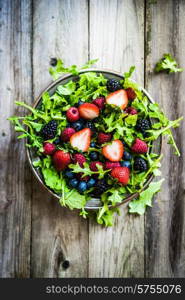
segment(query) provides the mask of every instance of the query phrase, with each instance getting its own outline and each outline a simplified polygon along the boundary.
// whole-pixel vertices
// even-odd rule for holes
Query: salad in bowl
[[[152,206],[152,196],[160,190],[163,179],[152,182],[153,177],[160,176],[161,144],[161,137],[165,134],[168,138],[168,143],[173,146],[176,155],[180,155],[179,151],[173,137],[171,129],[178,127],[182,118],[170,121],[160,109],[158,104],[153,101],[148,93],[130,78],[135,68],[131,67],[128,73],[121,74],[107,70],[85,69],[93,63],[90,62],[80,70],[75,66],[65,68],[62,61],[58,60],[56,65],[49,70],[55,80],[42,94],[32,107],[22,102],[16,102],[17,105],[25,107],[30,113],[24,117],[13,116],[8,119],[15,125],[15,130],[21,133],[17,139],[26,138],[26,143],[29,161],[35,174],[40,181],[59,201],[62,206],[80,210],[80,214],[84,217],[95,217],[98,223],[107,226],[112,226],[114,213],[119,213],[118,205],[129,201],[128,209],[130,213],[143,214],[148,206]]]

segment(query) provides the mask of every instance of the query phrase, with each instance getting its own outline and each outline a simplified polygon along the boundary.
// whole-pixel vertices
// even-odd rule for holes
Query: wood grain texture
[[[149,210],[146,219],[146,277],[184,277],[185,273],[185,237],[184,231],[185,199],[185,178],[184,176],[185,172],[183,163],[184,151],[184,146],[183,142],[185,137],[184,121],[180,128],[175,130],[175,138],[182,154],[180,159],[173,155],[173,150],[164,143],[162,151],[164,156],[162,163],[162,174],[165,179],[162,190],[155,199],[155,204],[153,208]],[[161,74],[154,74],[153,70],[156,62],[162,57],[164,53],[171,53],[175,57],[182,67],[184,67],[184,56],[185,42],[184,38],[185,26],[185,22],[183,16],[185,9],[185,1],[157,1],[157,3],[152,5],[147,0],[146,31],[146,87],[153,96],[154,99],[162,105],[164,111],[170,119],[174,119],[184,114],[185,108],[185,100],[184,95],[185,89],[183,84],[185,77],[184,73],[171,75]]]
[[[13,100],[20,100],[31,103],[51,80],[48,70],[50,58],[61,57],[67,65],[76,64],[81,65],[90,58],[99,58],[97,66],[125,72],[132,65],[137,65],[134,77],[141,85],[145,84],[147,89],[156,101],[160,103],[169,117],[174,119],[184,114],[185,108],[184,87],[185,73],[168,75],[164,74],[154,74],[153,70],[156,62],[162,57],[163,53],[168,52],[175,56],[180,65],[184,68],[185,30],[185,22],[184,18],[185,0],[134,0],[0,0],[0,61],[2,69],[0,76],[0,202],[0,277],[147,277],[185,277],[185,169],[183,161],[185,153],[185,126],[183,122],[180,128],[175,131],[175,138],[182,154],[180,159],[173,155],[173,151],[164,142],[162,167],[163,175],[166,179],[161,192],[155,197],[153,209],[148,209],[146,217],[137,217],[127,214],[127,205],[121,206],[121,216],[115,217],[114,228],[103,228],[92,220],[87,221],[78,216],[78,212],[62,208],[41,186],[33,177],[26,161],[24,143],[17,140],[13,128],[6,119],[13,114],[23,114],[23,110],[14,106]],[[65,269],[66,265],[69,260],[69,267]]]
[[[56,200],[52,199],[48,193],[41,190],[41,186],[34,182],[32,216],[32,277],[87,277],[88,267],[88,223],[79,217],[77,212],[72,212],[61,207]],[[36,97],[40,91],[44,89],[46,85],[51,79],[48,73],[49,63],[51,57],[61,57],[66,64],[82,64],[88,60],[88,17],[87,2],[82,0],[78,1],[72,0],[55,1],[45,0],[40,1],[34,1],[33,22],[33,74],[34,96]],[[70,262],[69,268],[65,270],[62,266],[65,259]]]
[[[143,62],[144,56],[144,1],[110,0],[104,0],[100,1],[96,0],[90,0],[90,58],[100,58],[97,66],[111,69],[123,72],[128,70],[131,65],[136,65],[137,69],[135,76],[137,81],[143,84],[144,72]],[[144,218],[128,215],[128,210],[126,205],[121,206],[121,216],[115,217],[115,224],[113,228],[103,228],[93,222],[90,222],[89,231],[89,277],[144,277]]]
[[[31,104],[31,78],[32,74],[31,63],[31,2],[26,0],[24,1],[17,0],[15,1],[0,1],[0,63],[1,67],[0,80],[0,88],[1,92],[0,99],[0,173],[0,277],[30,277],[30,239],[31,217],[31,177],[25,157],[24,143],[16,140],[16,135],[7,118],[15,114],[22,114],[24,110],[15,108],[14,100],[25,101]]]

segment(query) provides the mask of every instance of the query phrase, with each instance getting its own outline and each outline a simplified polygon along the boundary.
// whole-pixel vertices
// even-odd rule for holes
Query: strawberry
[[[95,118],[99,116],[99,109],[95,104],[89,103],[85,103],[81,105],[80,105],[78,109],[79,109],[80,118],[81,117],[85,119],[90,120]]]
[[[125,109],[128,104],[128,97],[126,91],[123,89],[121,89],[119,90],[109,94],[106,98],[106,103],[109,104],[115,105],[121,108],[121,109]]]
[[[98,132],[98,138],[97,136],[98,142],[99,144],[103,144],[110,141],[112,139],[112,135],[109,133],[100,132],[99,134]]]
[[[90,138],[92,133],[90,129],[89,128],[85,128],[73,134],[70,138],[70,142],[72,147],[77,148],[82,151],[84,152],[88,150],[90,146]]]
[[[70,154],[61,150],[58,150],[54,153],[53,158],[53,162],[55,167],[57,171],[62,171],[71,163],[71,159]]]
[[[119,183],[124,184],[122,185],[127,185],[129,180],[130,172],[128,168],[126,167],[118,167],[114,168],[111,172],[111,176],[117,179]]]
[[[79,167],[83,167],[84,162],[86,162],[86,158],[84,157],[85,156],[79,153],[75,154],[73,156],[73,162],[75,163],[77,163],[81,166]]]
[[[94,104],[98,107],[99,107],[100,110],[104,109],[105,105],[105,97],[100,97],[95,99],[91,102]]]
[[[70,107],[67,111],[66,116],[68,120],[68,121],[73,122],[77,121],[80,118],[78,109],[75,107]]]
[[[98,170],[97,165],[99,165],[103,167],[103,163],[98,161],[94,161],[90,163],[90,167],[91,171],[97,172]]]
[[[136,138],[134,143],[131,148],[132,151],[138,154],[143,154],[147,152],[148,148],[147,144],[143,141],[138,138]]]
[[[124,150],[123,143],[119,140],[114,140],[111,144],[107,145],[102,148],[102,153],[108,160],[112,162],[116,162],[120,161],[123,155]]]
[[[131,88],[127,88],[126,91],[127,95],[129,100],[134,100],[136,98],[136,94],[134,90]]]
[[[46,155],[52,155],[55,151],[56,148],[54,144],[46,142],[46,144],[45,142],[43,146],[44,152],[42,152]]]
[[[114,162],[106,161],[105,163],[105,167],[103,167],[107,170],[110,169],[111,170],[116,167],[120,167],[121,166],[119,162]]]
[[[69,128],[64,129],[62,133],[61,134],[61,140],[64,142],[68,142],[69,141],[71,136],[76,132],[74,129],[69,127]]]
[[[129,114],[134,115],[138,113],[136,109],[132,107],[127,107],[125,110],[125,112]]]

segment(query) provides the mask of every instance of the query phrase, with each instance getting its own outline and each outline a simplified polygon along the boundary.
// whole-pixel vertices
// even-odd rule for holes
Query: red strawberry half
[[[84,152],[88,150],[90,145],[91,130],[89,128],[85,128],[75,133],[71,136],[70,141],[72,147],[77,148],[82,151]]]
[[[85,103],[81,105],[80,105],[78,109],[79,109],[80,118],[81,117],[85,119],[90,120],[95,118],[99,116],[99,109],[95,104],[89,103]]]
[[[134,100],[136,98],[136,94],[134,90],[132,88],[128,88],[126,89],[127,95],[129,100]]]
[[[99,144],[103,144],[110,141],[112,139],[112,135],[109,133],[100,132],[99,134],[98,132],[98,138],[97,136],[98,142]]]
[[[122,109],[125,109],[128,104],[128,97],[126,91],[124,89],[120,89],[122,90],[119,90],[109,94],[106,98],[106,102],[107,104],[111,104],[119,107]]]
[[[123,155],[124,150],[123,143],[119,140],[114,140],[111,144],[107,145],[102,148],[102,153],[108,160],[112,162],[116,162],[120,161]]]
[[[102,109],[100,110],[104,109],[105,105],[105,97],[100,97],[95,99],[91,102],[94,104],[100,108],[98,109]]]
[[[131,148],[132,151],[139,154],[143,154],[147,152],[148,148],[147,144],[143,141],[138,138],[137,137],[134,143]]]
[[[91,171],[97,172],[98,170],[97,165],[99,165],[103,167],[103,163],[98,161],[95,161],[90,163],[90,167]]]
[[[53,161],[54,165],[58,172],[59,171],[63,171],[71,162],[70,154],[61,150],[57,150],[54,154],[53,157]]]
[[[68,142],[69,141],[71,136],[75,133],[75,130],[74,129],[69,127],[69,128],[64,129],[62,133],[61,134],[61,140],[64,142]]]
[[[108,170],[109,168],[111,170],[116,167],[120,167],[121,166],[119,162],[111,162],[107,161],[106,160],[104,169]]]
[[[126,167],[118,167],[114,168],[111,172],[111,176],[117,179],[119,183],[124,184],[122,185],[127,185],[127,184],[129,180],[130,172],[128,168]]]
[[[86,158],[84,157],[85,156],[79,153],[75,154],[73,156],[73,162],[75,163],[77,163],[81,166],[79,167],[83,167],[83,165],[86,161]]]

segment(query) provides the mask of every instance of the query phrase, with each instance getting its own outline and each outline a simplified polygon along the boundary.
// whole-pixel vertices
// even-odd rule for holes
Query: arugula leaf
[[[113,208],[110,210],[107,204],[104,204],[104,205],[99,211],[97,215],[97,223],[103,225],[108,226],[106,227],[111,226],[113,226],[113,221],[114,215],[115,213],[119,214],[119,209],[117,208]]]
[[[176,152],[174,153],[179,156],[180,156],[180,153],[173,137],[173,135],[170,129],[171,128],[178,128],[176,127],[180,126],[180,121],[184,118],[182,117],[178,119],[173,121],[169,121],[167,126],[164,127],[160,129],[154,130],[155,129],[149,130],[147,130],[147,132],[150,136],[144,139],[147,141],[152,141],[158,139],[159,136],[162,135],[167,135],[169,138],[168,143],[172,145],[175,149]]]
[[[135,71],[135,66],[131,66],[129,70],[129,71],[124,73],[123,76],[126,80],[127,77],[127,79],[131,77],[133,72]]]
[[[93,64],[97,62],[97,59],[93,60],[89,60],[85,65],[80,68],[79,68],[75,65],[73,65],[69,67],[64,67],[64,63],[61,59],[57,59],[57,63],[56,66],[52,67],[49,68],[49,72],[53,78],[55,80],[59,78],[62,74],[67,73],[71,73],[73,75],[78,75],[81,69],[83,69],[90,68]]]
[[[71,210],[76,209],[80,209],[84,208],[85,205],[87,200],[86,201],[86,196],[84,195],[79,194],[74,188],[73,190],[67,193],[66,192],[63,200],[61,196],[60,203],[63,206],[68,206]]]
[[[83,173],[82,178],[89,175],[98,174],[98,178],[100,179],[104,177],[105,174],[109,172],[109,170],[104,170],[102,166],[98,165],[97,166],[98,171],[91,171],[91,170],[87,162],[86,161],[83,165],[83,167],[79,167],[81,166],[77,163],[78,164],[70,164],[68,167],[72,169],[74,173]]]
[[[76,87],[75,81],[74,83],[72,80],[70,81],[64,85],[59,85],[57,89],[57,92],[61,95],[70,95],[75,91]]]
[[[163,179],[159,180],[161,181],[156,182],[152,182],[147,189],[140,193],[139,198],[136,200],[131,201],[129,204],[129,212],[132,213],[136,213],[140,215],[142,215],[145,213],[147,205],[148,206],[152,207],[152,199],[155,193],[156,193],[160,190],[162,183],[165,180]]]
[[[178,68],[177,63],[173,57],[168,53],[169,54],[164,54],[161,60],[158,62],[157,63],[155,67],[155,71],[158,72],[163,71],[167,71],[168,73],[181,72],[184,70],[182,68]]]

